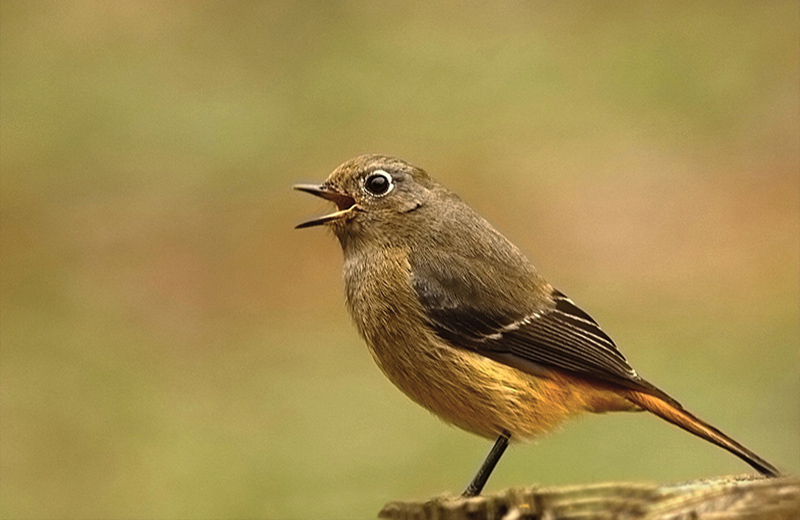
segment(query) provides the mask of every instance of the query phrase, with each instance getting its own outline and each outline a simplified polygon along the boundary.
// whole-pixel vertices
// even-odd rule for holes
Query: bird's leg
[[[508,431],[503,431],[498,438],[473,479],[466,489],[462,494],[463,497],[472,497],[480,494],[488,479],[495,467],[508,445],[511,435]]]

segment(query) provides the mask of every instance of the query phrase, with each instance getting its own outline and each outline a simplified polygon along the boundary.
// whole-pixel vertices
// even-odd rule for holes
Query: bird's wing
[[[466,348],[521,369],[531,371],[537,368],[556,368],[636,389],[650,389],[651,385],[640,378],[607,334],[601,330],[597,322],[562,293],[547,286],[550,293],[532,301],[518,301],[469,276],[455,276],[440,269],[431,269],[429,263],[412,267],[412,285],[430,326],[440,338],[457,347]]]

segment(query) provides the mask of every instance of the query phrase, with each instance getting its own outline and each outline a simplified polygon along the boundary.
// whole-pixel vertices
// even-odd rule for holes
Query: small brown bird
[[[433,180],[426,172],[399,159],[381,155],[364,155],[341,164],[322,185],[298,185],[294,188],[334,202],[338,211],[297,225],[301,228],[325,224],[332,229],[343,249],[346,302],[352,318],[381,370],[406,395],[450,424],[497,441],[463,495],[478,495],[511,439],[531,439],[550,430],[563,421],[584,412],[633,411],[646,410],[738,456],[765,476],[778,476],[777,468],[712,426],[689,413],[677,401],[638,375],[598,323],[565,295],[546,282],[518,249],[452,192]]]

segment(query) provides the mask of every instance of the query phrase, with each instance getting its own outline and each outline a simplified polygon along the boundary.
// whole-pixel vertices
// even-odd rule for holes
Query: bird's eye
[[[364,182],[364,189],[373,196],[382,196],[387,194],[394,186],[391,176],[386,172],[382,170],[376,170],[368,176]]]

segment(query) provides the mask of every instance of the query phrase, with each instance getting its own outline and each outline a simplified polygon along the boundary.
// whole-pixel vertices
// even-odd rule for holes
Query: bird
[[[334,203],[336,211],[298,224],[297,228],[324,226],[332,230],[343,250],[343,271],[346,306],[361,337],[384,375],[412,400],[455,427],[496,441],[462,495],[468,497],[479,495],[510,442],[538,438],[566,420],[583,414],[619,411],[647,411],[735,455],[765,476],[779,476],[777,468],[715,427],[693,415],[677,401],[638,374],[599,323],[564,294],[546,281],[520,250],[458,196],[421,169],[393,156],[369,154],[350,159],[334,170],[322,184],[297,184],[294,188]]]

